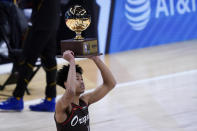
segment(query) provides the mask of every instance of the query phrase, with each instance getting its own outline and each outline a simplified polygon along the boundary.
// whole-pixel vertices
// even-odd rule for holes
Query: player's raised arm
[[[66,88],[65,92],[61,98],[57,101],[56,108],[56,115],[55,115],[57,122],[63,122],[67,117],[65,113],[65,111],[70,112],[71,110],[71,105],[70,105],[73,100],[73,99],[75,95],[76,87],[75,83],[76,85],[76,71],[75,62],[74,58],[73,53],[72,51],[65,51],[63,55],[63,58],[68,61],[70,66],[68,72],[67,80],[64,80],[67,82],[64,82],[64,86],[66,86]]]
[[[116,83],[116,81],[113,75],[112,76],[112,72],[109,69],[103,62],[99,57],[100,56],[94,56],[90,58],[94,61],[94,62],[100,71],[102,76],[103,82],[103,84],[98,87],[93,91],[83,95],[82,98],[86,100],[87,101],[89,105],[101,99],[111,90],[115,87]]]

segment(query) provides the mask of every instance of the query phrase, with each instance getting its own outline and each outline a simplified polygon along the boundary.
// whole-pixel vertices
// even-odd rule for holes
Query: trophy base
[[[61,43],[61,53],[62,55],[64,51],[69,50],[73,51],[74,53],[75,58],[84,58],[96,55],[101,55],[98,52],[98,48],[97,39],[93,38],[87,38],[89,39],[79,40],[75,40],[71,39],[67,40],[62,40]]]
[[[85,55],[80,55],[82,56],[78,55],[74,57],[76,58],[89,58],[93,56],[99,56],[104,54],[102,53],[96,53],[98,54]],[[59,58],[63,58],[63,56],[62,55],[58,55],[55,57]]]
[[[96,53],[98,54],[85,55],[80,55],[82,56],[78,55],[74,57],[76,58],[88,58],[92,56],[99,56],[104,54],[102,53]]]

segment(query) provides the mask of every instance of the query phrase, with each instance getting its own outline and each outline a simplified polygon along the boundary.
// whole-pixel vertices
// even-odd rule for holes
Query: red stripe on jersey
[[[69,118],[70,119],[68,119],[62,124],[65,125],[70,121],[73,116],[75,110],[73,110],[75,108],[72,108],[72,113],[71,114]]]
[[[77,108],[83,109],[83,107],[76,105],[72,103],[72,107],[73,106]]]

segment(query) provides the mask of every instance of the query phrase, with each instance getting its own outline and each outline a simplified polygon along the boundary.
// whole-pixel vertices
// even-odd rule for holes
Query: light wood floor
[[[103,56],[102,59],[112,71],[115,76],[118,83],[115,89],[110,94],[100,101],[90,107],[90,111],[91,131],[197,131],[197,49],[197,41],[187,41],[187,42],[165,45],[143,49],[115,54]],[[30,96],[25,95],[25,110],[21,112],[10,112],[0,111],[0,131],[55,131],[56,129],[53,117],[53,113],[32,112],[28,110],[28,105],[39,100],[34,99],[44,98],[44,90],[45,82],[43,70],[40,70],[36,75],[30,84],[29,87],[31,94]],[[97,86],[101,83],[101,78],[97,69],[93,62],[89,60],[77,61],[84,69],[84,78],[87,89],[91,89]],[[0,92],[0,94],[10,95],[15,85],[7,86],[5,90]],[[1,84],[5,80],[8,75],[1,75],[0,79]],[[64,90],[57,86],[58,94],[62,94]],[[0,96],[1,100],[2,100],[6,97]]]

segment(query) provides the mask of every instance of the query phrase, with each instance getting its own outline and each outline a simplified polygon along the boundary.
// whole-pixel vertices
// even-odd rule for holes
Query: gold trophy
[[[86,30],[89,26],[91,22],[91,16],[88,15],[86,11],[82,6],[78,5],[74,5],[67,11],[65,15],[66,17],[65,22],[68,28],[76,33],[76,35],[74,39],[68,40],[62,40],[61,43],[61,53],[62,53],[66,50],[70,50],[74,52],[76,58],[84,57],[88,57],[94,55],[100,55],[98,52],[98,48],[97,39],[95,38],[83,38],[81,35],[82,31]]]

